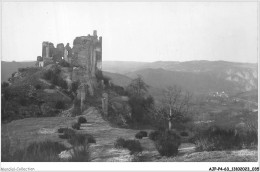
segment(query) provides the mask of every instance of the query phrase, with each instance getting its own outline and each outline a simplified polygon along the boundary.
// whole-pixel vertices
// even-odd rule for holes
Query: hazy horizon
[[[2,61],[36,61],[36,57],[42,55],[41,46],[43,41],[48,41],[53,42],[56,47],[56,43],[68,43],[72,46],[73,39],[77,36],[92,34],[93,30],[97,30],[98,36],[103,36],[103,61],[129,61],[144,62],[167,61],[177,61],[181,62],[198,60],[219,61],[239,62],[246,63],[257,63],[257,2],[3,2],[2,21]]]

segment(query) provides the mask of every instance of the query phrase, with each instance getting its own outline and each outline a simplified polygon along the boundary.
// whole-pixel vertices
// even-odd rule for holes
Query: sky
[[[257,2],[3,2],[2,11],[2,49],[1,58],[5,61],[29,61],[36,60],[37,56],[41,55],[41,46],[43,41],[48,41],[53,42],[55,46],[59,43],[70,43],[71,47],[75,37],[80,36],[85,36],[93,33],[93,30],[97,30],[97,34],[103,38],[103,60],[132,61],[144,61],[148,62],[157,61],[179,61],[202,60],[223,60],[228,61],[257,63]]]

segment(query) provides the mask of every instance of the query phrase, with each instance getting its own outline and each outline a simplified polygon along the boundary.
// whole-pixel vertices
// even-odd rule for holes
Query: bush
[[[58,109],[65,109],[65,103],[62,101],[57,101],[55,105],[55,108]]]
[[[180,133],[180,135],[185,137],[189,135],[187,132],[183,131]]]
[[[61,60],[59,63],[60,66],[65,67],[70,67],[70,64],[64,60]]]
[[[50,81],[53,85],[55,85],[59,86],[64,89],[68,89],[68,86],[66,81],[64,80],[59,76],[60,70],[59,68],[55,68],[54,71],[50,70],[46,71],[43,75],[43,78]]]
[[[207,130],[199,132],[195,137],[195,139],[196,149],[199,151],[208,151],[223,150],[238,149],[242,148],[243,142],[243,140],[241,136],[233,129],[221,129],[217,127],[211,127],[207,129]]]
[[[125,146],[125,139],[121,138],[118,138],[114,144],[115,148],[124,148]]]
[[[59,128],[58,131],[58,133],[65,133],[63,132],[69,128]]]
[[[137,140],[126,140],[125,143],[125,148],[128,148],[130,150],[130,154],[141,152],[142,152],[142,148],[140,142]]]
[[[137,134],[136,132],[135,138],[140,139],[144,138],[143,137],[143,134],[139,132]]]
[[[137,133],[136,132],[135,138],[140,139],[144,138],[142,137],[147,137],[147,132],[145,131],[141,131]]]
[[[23,149],[16,150],[12,156],[12,161],[17,162],[55,162],[60,161],[58,155],[60,152],[66,150],[66,147],[62,144],[61,144],[57,142],[46,141],[42,142],[35,142],[29,145],[27,148]]]
[[[86,118],[82,117],[79,117],[78,119],[78,123],[81,123],[79,124],[83,123],[87,123],[87,122]]]
[[[76,93],[77,90],[80,84],[80,82],[78,81],[74,81],[76,82],[72,82],[71,87],[71,91],[75,93]]]
[[[89,143],[96,143],[96,141],[94,137],[92,135],[88,134],[76,134],[74,135],[68,140],[70,144],[75,145],[73,146],[85,145]]]
[[[40,84],[37,84],[34,86],[36,90],[40,90],[42,88]]]
[[[154,141],[159,139],[160,135],[161,137],[161,132],[159,131],[151,131],[149,134],[149,139]]]
[[[176,156],[178,153],[178,147],[180,146],[181,142],[180,137],[175,133],[170,131],[166,131],[162,133],[162,134],[156,142],[155,141],[156,148],[160,154],[160,155],[165,156]]]
[[[90,154],[89,147],[90,146],[86,145],[82,148],[84,149],[77,148],[73,148],[73,152],[74,152],[72,156],[69,160],[69,162],[89,162],[90,160]]]
[[[72,126],[73,129],[80,130],[80,123],[74,123]]]
[[[64,139],[68,139],[72,138],[75,134],[75,131],[71,129],[67,128],[65,129],[63,129],[63,135],[59,135],[60,138]]]
[[[126,140],[122,138],[118,138],[115,143],[115,145],[114,143],[115,148],[126,148],[130,150],[130,154],[137,153],[137,152],[141,152],[142,150],[142,148],[140,142],[137,140]]]

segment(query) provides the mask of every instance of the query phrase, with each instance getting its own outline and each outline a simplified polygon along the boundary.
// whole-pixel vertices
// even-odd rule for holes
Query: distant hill
[[[110,78],[115,85],[118,85],[124,87],[128,85],[130,84],[128,83],[130,83],[132,79],[124,75],[115,73],[108,72],[104,71],[103,74],[105,76]]]
[[[18,72],[18,68],[23,68],[28,67],[35,66],[35,61],[21,62],[14,62],[16,61],[11,62],[1,61],[1,82],[6,81],[11,77],[12,73],[16,72],[17,70]]]
[[[238,63],[222,61],[193,61],[183,62],[165,61],[161,61],[148,63],[140,62],[142,63],[135,62],[127,64],[127,62],[116,62],[103,63],[110,66],[104,67],[106,69],[111,69],[111,71],[123,74],[131,78],[135,78],[138,75],[142,75],[145,81],[150,85],[157,88],[163,88],[167,86],[174,85],[179,85],[193,92],[200,92],[205,93],[213,91],[226,91],[230,93],[236,93],[240,92],[253,90],[258,88],[257,64],[249,63]],[[125,64],[122,67],[121,64]]]

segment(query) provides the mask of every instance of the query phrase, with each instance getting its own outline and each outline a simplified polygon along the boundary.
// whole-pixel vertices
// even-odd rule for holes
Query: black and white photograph
[[[19,171],[56,170],[65,171],[110,170],[115,168],[123,170],[137,170],[206,171],[259,171],[258,148],[258,70],[259,48],[259,17],[260,1],[132,1],[16,1],[1,1],[1,171]],[[44,162],[51,165],[45,165],[38,162]]]

